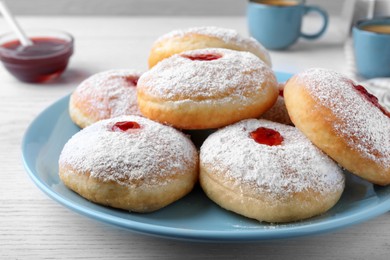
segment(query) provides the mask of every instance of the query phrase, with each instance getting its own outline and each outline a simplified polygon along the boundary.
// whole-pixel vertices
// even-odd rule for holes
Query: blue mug
[[[356,23],[353,28],[353,41],[355,60],[357,71],[360,75],[366,78],[385,77],[390,77],[390,17],[380,17],[372,19],[361,20]]]
[[[252,0],[248,2],[247,9],[247,15],[249,31],[252,37],[253,37],[269,49],[286,49],[292,45],[301,37],[308,39],[315,39],[320,37],[326,30],[328,23],[328,15],[326,11],[318,7],[305,5],[305,0]],[[309,12],[318,12],[323,18],[323,24],[321,29],[317,33],[311,34],[302,33],[301,29],[302,19]]]

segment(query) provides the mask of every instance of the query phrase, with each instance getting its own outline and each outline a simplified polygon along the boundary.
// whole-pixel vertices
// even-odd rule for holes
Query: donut
[[[279,95],[274,105],[267,111],[261,116],[261,119],[265,119],[270,121],[277,122],[283,124],[289,125],[293,125],[293,124],[288,114],[287,108],[286,108],[283,95],[284,83],[280,83],[278,86],[279,88]]]
[[[341,168],[331,159],[307,139],[299,130],[294,127],[261,119],[247,119],[221,129],[208,137],[201,147],[200,152],[200,183],[207,196],[221,207],[249,218],[271,223],[290,222],[309,218],[324,213],[336,204],[344,190],[345,178]]]
[[[248,118],[258,117],[274,104],[278,96],[277,81],[272,69],[254,55],[250,53],[218,48],[194,50],[175,55],[162,61],[141,76],[138,82],[138,103],[142,115],[150,119],[182,129],[202,129],[217,128]]]
[[[256,55],[268,65],[271,66],[271,60],[268,51],[257,41],[251,37],[244,37],[234,30],[210,26],[205,27],[195,27],[182,30],[174,30],[162,36],[156,40],[152,46],[149,56],[148,63],[150,68],[154,66],[162,60],[171,56],[185,51],[208,48],[222,48],[250,52]]]
[[[368,90],[368,91],[376,97],[378,98],[378,101],[380,105],[381,105],[389,111],[390,111],[390,79],[389,77],[387,78],[375,78],[366,80],[360,83]]]
[[[74,135],[65,145],[60,155],[59,162],[59,177],[66,186],[88,200],[102,205],[141,213],[154,211],[164,207],[179,199],[191,191],[198,178],[198,152],[190,140],[179,131],[171,127],[160,124],[139,116],[122,116],[97,122],[83,129]]]
[[[383,185],[390,185],[390,113],[379,104],[376,97],[367,92],[365,88],[343,75],[331,70],[318,68],[313,68],[302,72],[291,78],[287,83],[284,90],[285,103],[292,121],[312,142],[347,170],[374,184]]]
[[[91,76],[83,81],[74,91],[71,95],[69,103],[69,113],[73,122],[82,128],[100,120],[125,115],[141,115],[137,103],[136,85],[141,73],[134,70],[123,70],[111,70],[98,73]]]

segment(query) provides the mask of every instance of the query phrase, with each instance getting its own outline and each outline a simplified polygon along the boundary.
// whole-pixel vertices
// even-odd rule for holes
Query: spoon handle
[[[4,1],[0,1],[0,12],[16,34],[18,38],[23,46],[28,46],[33,45],[33,42],[29,39],[21,28],[18,23],[9,10],[5,2]]]

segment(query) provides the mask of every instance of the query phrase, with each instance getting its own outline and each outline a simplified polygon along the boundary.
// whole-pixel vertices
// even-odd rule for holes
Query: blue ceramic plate
[[[78,127],[73,124],[68,114],[68,95],[49,107],[37,117],[26,131],[22,145],[24,165],[29,175],[37,186],[50,197],[67,207],[77,212],[94,219],[130,230],[152,235],[182,240],[203,241],[252,241],[277,239],[309,235],[327,232],[364,221],[384,213],[390,209],[390,187],[381,187],[373,185],[347,173],[347,187],[340,201],[326,214],[300,222],[274,225],[255,221],[224,210],[209,200],[203,193],[199,187],[182,199],[159,211],[147,214],[132,213],[98,205],[90,202],[68,189],[62,184],[58,176],[58,159],[63,146],[72,135],[79,131]],[[291,75],[284,73],[276,73],[280,82],[288,79]]]

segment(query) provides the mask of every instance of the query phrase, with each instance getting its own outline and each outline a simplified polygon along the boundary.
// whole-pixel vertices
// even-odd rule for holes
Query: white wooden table
[[[213,244],[184,242],[158,238],[137,234],[100,223],[70,211],[48,197],[33,184],[22,166],[21,153],[21,140],[28,125],[42,110],[61,97],[69,93],[87,76],[100,71],[116,68],[127,68],[146,69],[146,62],[150,46],[157,37],[175,28],[183,28],[191,26],[213,25],[237,29],[243,34],[247,34],[245,17],[193,18],[160,18],[156,17],[134,18],[123,17],[119,18],[98,17],[92,18],[70,17],[22,17],[19,22],[25,27],[41,27],[61,29],[72,33],[76,39],[75,52],[69,67],[60,80],[54,83],[39,85],[24,84],[17,81],[4,69],[0,68],[0,218],[0,259],[78,259],[82,258],[95,259],[176,259],[191,258],[249,259],[263,256],[269,259],[379,259],[388,259],[390,251],[390,212],[364,223],[330,233],[308,237],[267,242],[236,244]],[[290,50],[281,52],[271,52],[275,70],[284,71],[293,73],[309,67],[325,67],[344,72],[348,69],[344,58],[343,41],[338,30],[339,25],[337,20],[332,20],[331,27],[323,38],[316,42],[301,41]],[[0,20],[0,33],[4,33],[8,27]]]

